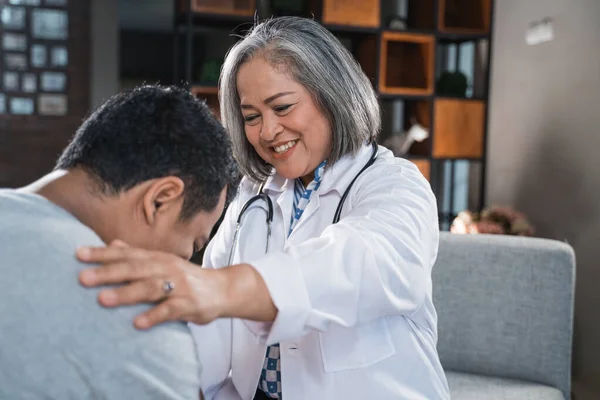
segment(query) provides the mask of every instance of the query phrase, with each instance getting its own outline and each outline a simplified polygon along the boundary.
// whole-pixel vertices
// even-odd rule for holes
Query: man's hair
[[[202,211],[212,211],[218,203],[222,190],[227,186],[227,204],[235,196],[240,178],[237,164],[233,157],[230,141],[223,127],[213,115],[205,103],[197,99],[189,92],[180,88],[145,85],[113,96],[88,117],[79,128],[72,140],[57,162],[56,169],[82,168],[97,180],[104,194],[115,195],[148,180],[170,176],[178,176],[185,184],[184,201],[181,214],[181,219],[187,219]]]

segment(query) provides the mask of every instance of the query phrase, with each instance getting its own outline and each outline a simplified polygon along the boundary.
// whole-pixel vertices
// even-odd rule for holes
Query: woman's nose
[[[267,117],[263,117],[263,121],[261,129],[260,137],[266,141],[273,141],[275,138],[283,129],[276,116],[271,116]]]

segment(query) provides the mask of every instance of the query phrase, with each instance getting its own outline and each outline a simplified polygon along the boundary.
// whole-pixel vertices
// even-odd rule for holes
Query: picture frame
[[[40,85],[41,91],[50,92],[65,92],[67,87],[67,74],[60,72],[51,72],[47,71],[40,74]]]
[[[30,58],[31,66],[37,68],[41,68],[46,67],[47,63],[47,50],[46,46],[39,44],[35,44],[31,46],[30,53]]]
[[[67,115],[68,109],[68,99],[66,95],[40,94],[38,97],[38,114],[45,116],[62,116]]]
[[[10,71],[5,71],[3,74],[3,87],[4,91],[8,91],[17,92],[21,89],[19,84],[20,80],[20,75],[18,72]]]
[[[27,70],[28,66],[26,53],[4,53],[4,67],[8,70],[17,70],[22,71]]]
[[[10,113],[14,115],[34,115],[34,101],[32,98],[20,97],[12,97],[9,101],[10,109]]]
[[[51,49],[51,61],[50,63],[52,67],[67,67],[68,63],[68,51],[66,46],[56,46]]]
[[[41,4],[41,0],[9,0],[9,4],[14,5],[33,6],[38,6]]]
[[[25,93],[36,93],[37,91],[37,75],[33,73],[24,73],[23,75],[22,73],[21,87],[21,91]]]
[[[25,30],[26,13],[26,9],[23,7],[19,7],[5,6],[0,9],[0,20],[2,28],[6,30],[8,29],[13,30]]]
[[[2,39],[2,49],[6,51],[19,51],[23,52],[27,50],[27,37],[25,34],[8,32],[4,32]]]
[[[68,0],[44,0],[44,4],[45,6],[64,7],[68,6]]]
[[[31,34],[33,38],[48,40],[66,40],[68,37],[68,15],[66,11],[62,10],[37,8],[31,12]]]

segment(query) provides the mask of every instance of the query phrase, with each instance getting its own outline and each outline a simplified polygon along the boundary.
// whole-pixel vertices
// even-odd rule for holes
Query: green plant
[[[217,83],[219,78],[220,70],[223,61],[214,59],[212,60],[208,60],[203,64],[202,69],[200,76],[200,81],[206,83]]]

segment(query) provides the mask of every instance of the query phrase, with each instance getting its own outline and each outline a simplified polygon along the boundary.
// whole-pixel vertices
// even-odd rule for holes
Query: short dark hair
[[[230,141],[223,127],[203,101],[197,99],[188,91],[181,88],[152,85],[145,85],[118,94],[110,98],[84,121],[57,162],[56,169],[81,168],[96,178],[104,194],[115,194],[129,189],[145,181],[168,176],[178,176],[186,184],[181,219],[187,219],[201,211],[212,211],[218,203],[222,190],[227,186],[227,204],[236,194],[240,178],[237,164],[233,157]]]

